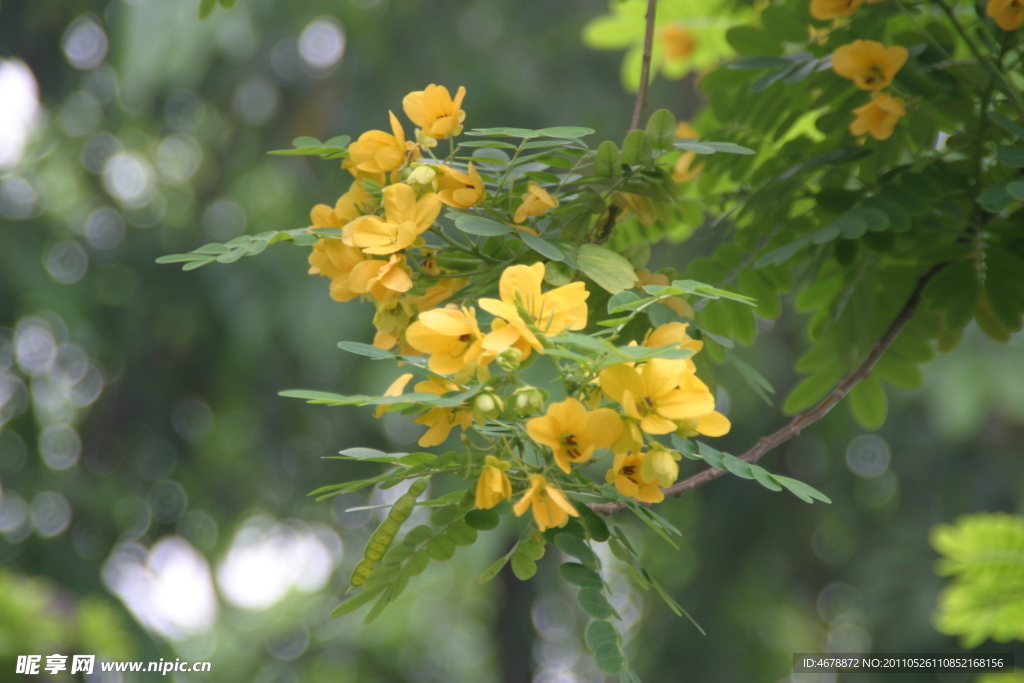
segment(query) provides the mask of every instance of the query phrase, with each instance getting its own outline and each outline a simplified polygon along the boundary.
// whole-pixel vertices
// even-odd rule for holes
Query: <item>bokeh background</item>
[[[378,393],[397,371],[338,351],[336,341],[369,339],[371,307],[331,302],[324,279],[306,276],[306,250],[285,243],[255,258],[187,273],[153,263],[158,256],[249,233],[306,226],[312,204],[335,201],[350,179],[334,162],[266,156],[301,134],[323,138],[383,127],[404,94],[433,82],[466,87],[469,127],[583,125],[618,139],[628,123],[633,101],[619,83],[619,54],[590,51],[579,40],[584,23],[608,9],[595,0],[247,0],[200,23],[195,2],[180,0],[0,0],[0,680],[12,680],[17,654],[87,653],[120,660],[211,660],[213,675],[172,675],[178,682],[602,682],[582,644],[583,617],[555,573],[557,551],[550,550],[535,580],[522,584],[507,571],[480,587],[475,577],[519,535],[513,520],[444,565],[433,565],[388,613],[366,628],[357,615],[330,620],[377,513],[347,509],[386,502],[396,491],[349,495],[315,504],[307,492],[381,467],[323,459],[348,446],[406,449],[418,432],[402,419],[370,420],[365,410],[311,406],[276,396],[286,388]],[[623,518],[659,579],[708,633],[707,637],[615,572],[611,574],[634,668],[648,681],[789,681],[792,652],[957,652],[957,642],[934,631],[930,618],[942,580],[933,575],[928,529],[968,511],[1024,511],[1024,351],[1019,338],[1000,346],[971,331],[960,349],[927,365],[921,390],[890,393],[890,420],[879,432],[865,433],[842,407],[764,461],[771,469],[803,479],[832,497],[834,505],[809,505],[740,480],[722,479],[660,510],[686,533],[678,553]],[[721,447],[738,453],[783,419],[725,371],[718,400],[735,425]],[[789,312],[741,353],[785,393],[794,359],[806,347]],[[690,79],[654,84],[650,103],[687,118],[702,105]],[[683,243],[656,248],[654,265],[682,268],[721,240],[706,227]],[[860,675],[856,681],[969,680],[965,675]],[[104,683],[154,679],[127,675],[89,678]],[[832,676],[802,675],[793,681],[833,683]],[[986,644],[981,650],[1008,651],[1016,646]]]

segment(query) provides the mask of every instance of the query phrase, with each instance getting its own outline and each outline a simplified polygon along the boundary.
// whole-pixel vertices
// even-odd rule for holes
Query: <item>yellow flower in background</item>
[[[388,261],[378,260],[365,260],[354,266],[349,277],[349,286],[352,292],[359,294],[370,294],[379,301],[385,302],[395,299],[400,294],[412,288],[411,272],[406,264],[405,257],[393,255]]]
[[[649,198],[643,196],[631,193],[626,193],[614,192],[611,196],[611,204],[619,207],[624,210],[619,216],[619,220],[626,218],[631,214],[636,216],[639,221],[644,225],[648,226],[652,225],[658,220]]]
[[[555,335],[567,329],[576,330],[585,328],[587,320],[586,300],[589,295],[582,282],[573,282],[545,293],[541,291],[546,267],[541,263],[536,263],[530,266],[518,265],[507,267],[500,278],[499,289],[500,300],[486,298],[479,301],[480,307],[506,322],[505,326],[498,326],[484,339],[484,349],[498,351],[514,346],[526,351],[531,347],[538,350],[542,349],[542,344],[519,314],[518,302],[530,317],[529,323],[546,335]],[[519,344],[520,339],[524,339],[529,346]]]
[[[647,285],[652,285],[667,286],[671,284],[669,277],[662,273],[652,273],[647,269],[641,269],[636,271],[637,279],[637,287],[641,288]],[[682,317],[692,319],[694,318],[694,311],[688,302],[680,296],[674,296],[663,299],[659,302],[673,309],[676,313]]]
[[[558,199],[552,196],[543,188],[539,186],[536,182],[530,181],[528,184],[527,192],[523,195],[522,202],[515,212],[513,220],[515,224],[522,223],[529,217],[541,215],[559,205]]]
[[[652,448],[646,455],[641,464],[639,472],[640,478],[646,481],[655,482],[663,488],[671,486],[678,479],[679,470],[678,461],[682,458],[679,453],[662,448]]]
[[[325,204],[319,204],[314,206],[310,213],[311,224],[310,228],[341,228],[342,224],[335,212],[333,208]]]
[[[878,140],[886,140],[890,138],[898,121],[906,112],[903,100],[883,93],[874,92],[870,102],[853,110],[856,118],[849,126],[850,133],[857,136],[868,134]]]
[[[863,4],[864,0],[812,0],[810,7],[810,12],[813,17],[819,20],[827,20],[842,17],[849,17]]]
[[[331,279],[330,292],[331,298],[342,303],[357,298],[362,293],[352,290],[350,283],[350,276],[353,269],[365,260],[361,250],[344,244],[340,239],[323,238],[314,244],[308,260],[310,265],[309,274],[314,275],[318,274]]]
[[[863,40],[856,40],[851,43],[837,48],[833,54],[832,61],[833,70],[839,75],[853,81],[861,90],[879,90],[891,84],[896,74],[905,64],[909,55],[907,49],[901,46],[892,46],[887,48],[877,41]]]
[[[550,405],[545,416],[534,418],[526,423],[527,432],[533,440],[552,449],[556,463],[566,474],[571,471],[570,463],[580,463],[588,461],[597,449],[609,447],[620,435],[622,428],[618,413],[608,408],[589,411],[576,398],[569,398],[564,401]]]
[[[626,416],[621,416],[620,421],[622,425],[622,431],[620,436],[611,447],[615,453],[634,454],[640,453],[644,447],[643,435],[638,423]]]
[[[511,466],[509,462],[501,460],[489,454],[485,459],[485,466],[478,481],[475,493],[475,506],[480,509],[489,509],[494,507],[504,500],[512,497],[511,483],[506,473]]]
[[[417,200],[415,190],[409,185],[400,183],[386,187],[383,191],[384,218],[372,215],[362,216],[343,227],[342,239],[345,243],[360,248],[367,254],[391,254],[412,245],[420,235],[432,225],[441,211],[441,203],[436,194],[430,192]]]
[[[693,53],[696,46],[696,40],[691,32],[678,24],[668,24],[661,29],[660,34],[663,44],[665,58],[669,61],[679,61],[688,57]]]
[[[731,422],[723,415],[716,410],[708,414],[695,419],[677,421],[678,428],[675,433],[683,438],[687,438],[698,435],[717,437],[728,433],[731,428]]]
[[[388,388],[382,395],[386,397],[399,396],[404,392],[406,386],[413,376],[411,373],[406,373],[399,376]],[[375,417],[380,418],[387,412],[389,405],[385,404],[379,404],[375,410]]]
[[[467,209],[479,203],[484,197],[484,186],[482,178],[476,170],[472,162],[468,162],[468,175],[447,166],[439,166],[443,174],[437,179],[439,200],[449,206],[460,209]]]
[[[472,410],[467,406],[450,407],[434,407],[413,420],[417,424],[428,426],[428,430],[421,436],[417,443],[422,447],[430,447],[439,445],[447,439],[453,427],[457,425],[464,430],[468,429],[472,423]],[[416,384],[414,388],[416,392],[430,393],[440,395],[454,391],[461,391],[462,387],[448,380],[438,377],[432,377],[427,380]]]
[[[693,351],[694,355],[704,348],[702,341],[692,339],[687,332],[689,324],[674,322],[664,324],[653,330],[649,331],[644,340],[644,346],[651,348],[661,348],[667,346],[676,346]],[[678,364],[682,372],[695,373],[697,368],[691,358],[679,360],[672,360],[667,362]]]
[[[673,182],[680,183],[686,182],[695,178],[701,173],[704,168],[704,161],[694,166],[694,162],[698,156],[697,152],[684,151],[673,167],[672,176]],[[695,138],[699,139],[700,135],[696,129],[688,123],[684,122],[678,122],[675,134],[676,139],[687,138]]]
[[[1005,31],[1013,31],[1019,29],[1024,23],[1024,0],[988,0],[986,8],[986,15],[993,18],[999,28]]]
[[[414,142],[406,141],[403,128],[395,115],[389,111],[392,134],[377,130],[367,131],[348,147],[352,165],[357,169],[370,173],[385,173],[399,169],[419,157],[419,152]]]
[[[410,346],[429,355],[428,367],[434,372],[447,375],[454,374],[460,371],[468,364],[476,362],[481,358],[483,336],[477,324],[474,309],[462,307],[427,310],[419,314],[418,320],[410,325],[406,332],[406,339]]]
[[[617,491],[623,495],[648,503],[658,503],[664,501],[664,495],[656,482],[644,479],[641,475],[642,464],[646,457],[645,452],[633,455],[616,454],[612,468],[606,472],[606,482],[614,485]]]
[[[578,517],[579,513],[565,497],[561,490],[549,484],[543,475],[535,474],[530,477],[530,487],[519,501],[514,505],[513,510],[516,516],[522,516],[528,509],[532,508],[533,516],[538,528],[542,532],[549,528],[560,527],[567,522],[569,516]]]
[[[625,364],[617,364],[604,369],[599,376],[600,386],[607,396],[621,404],[628,416],[639,421],[642,430],[650,434],[667,434],[678,429],[674,421],[697,418],[714,411],[714,399],[706,385],[690,373],[680,374],[680,363],[665,359],[652,359],[638,369]]]
[[[435,139],[445,139],[462,132],[465,113],[461,108],[467,90],[460,86],[454,99],[446,87],[432,84],[423,90],[409,93],[403,100],[403,107],[406,114],[411,121],[422,129],[424,134]]]

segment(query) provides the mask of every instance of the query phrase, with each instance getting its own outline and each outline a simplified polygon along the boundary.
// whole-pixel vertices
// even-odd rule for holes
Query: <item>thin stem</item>
[[[868,376],[875,365],[893,343],[912,318],[921,300],[923,290],[930,280],[952,262],[943,262],[933,267],[921,277],[903,308],[880,339],[876,342],[859,366],[842,380],[831,393],[810,409],[797,415],[784,427],[758,440],[757,444],[739,457],[743,461],[753,464],[768,452],[798,435],[805,429],[820,420],[848,394],[860,381]],[[710,467],[663,490],[666,496],[678,497],[725,474],[725,471]],[[625,505],[620,503],[592,504],[593,511],[607,515],[625,509]]]
[[[641,76],[631,124],[630,131],[640,128],[640,123],[647,99],[647,92],[649,84],[653,37],[654,32],[657,0],[648,0],[648,6],[646,16],[646,26],[644,44],[644,50],[641,71]]]

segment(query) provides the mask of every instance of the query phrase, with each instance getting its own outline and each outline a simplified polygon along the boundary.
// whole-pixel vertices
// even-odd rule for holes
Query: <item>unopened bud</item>
[[[524,417],[540,412],[544,409],[546,401],[546,392],[536,387],[523,387],[515,391],[513,397],[513,407],[517,415]]]
[[[477,423],[482,425],[489,419],[497,418],[503,413],[505,408],[504,401],[499,395],[489,392],[482,392],[473,399],[473,412],[474,418]]]
[[[435,170],[430,165],[420,165],[411,172],[407,179],[407,183],[421,185],[425,186],[433,183],[437,175]]]
[[[675,434],[682,438],[689,438],[697,435],[698,433],[696,429],[699,422],[697,419],[689,419],[685,420],[676,420],[677,428]]]
[[[503,370],[510,372],[517,370],[520,366],[522,358],[522,353],[518,348],[510,347],[500,351],[495,360]]]
[[[662,448],[653,448],[646,455],[641,465],[640,476],[644,480],[657,483],[664,488],[672,485],[678,477],[679,469],[677,462],[681,457],[678,453]]]

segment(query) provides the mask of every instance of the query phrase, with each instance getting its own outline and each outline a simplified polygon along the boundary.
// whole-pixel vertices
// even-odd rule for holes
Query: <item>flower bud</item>
[[[477,423],[482,425],[489,419],[497,418],[503,413],[505,408],[504,401],[499,395],[486,391],[477,394],[472,403],[474,419]]]
[[[647,481],[655,482],[663,488],[671,486],[678,479],[679,467],[676,461],[682,459],[678,453],[662,448],[653,448],[646,455],[641,466],[640,477]]]
[[[513,395],[513,407],[517,415],[524,417],[534,414],[543,410],[546,402],[546,396],[544,391],[536,387],[528,386],[516,390]]]
[[[409,175],[406,182],[411,185],[418,185],[425,186],[432,185],[437,175],[435,170],[430,165],[419,165]]]
[[[518,348],[510,347],[501,351],[496,357],[496,361],[503,370],[510,372],[517,370],[520,366],[522,357],[522,353]]]
[[[677,428],[675,434],[684,439],[696,436],[698,433],[696,429],[700,420],[694,419],[689,419],[685,420],[676,420]]]

